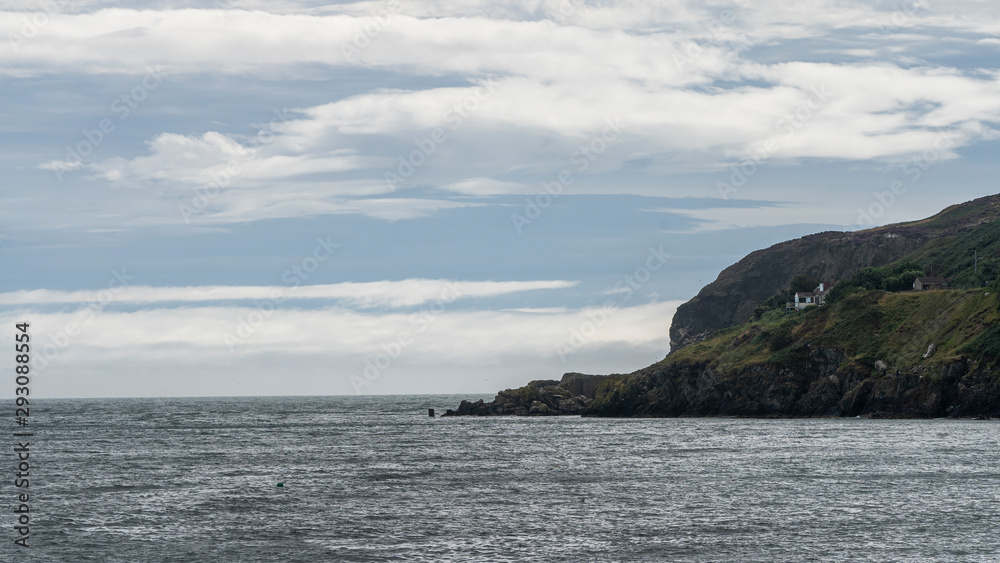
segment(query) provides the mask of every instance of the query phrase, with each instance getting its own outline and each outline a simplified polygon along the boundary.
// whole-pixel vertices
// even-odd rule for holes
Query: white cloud
[[[716,165],[750,156],[769,140],[776,143],[767,160],[788,162],[801,158],[861,160],[897,160],[934,148],[943,133],[949,136],[946,158],[955,158],[957,149],[982,139],[989,129],[985,122],[1000,120],[1000,81],[937,68],[900,68],[883,64],[841,65],[799,62],[774,65],[742,64],[739,72],[744,78],[767,81],[772,87],[742,87],[719,91],[653,89],[624,80],[604,80],[582,89],[575,85],[543,83],[524,78],[509,78],[492,83],[494,90],[459,127],[448,126],[454,104],[483,90],[478,87],[376,92],[302,110],[304,117],[286,122],[270,144],[251,151],[225,135],[210,132],[198,138],[164,134],[150,142],[150,154],[129,160],[109,159],[89,166],[103,178],[132,185],[148,183],[206,184],[234,161],[241,170],[229,183],[240,190],[238,200],[219,199],[216,220],[250,220],[254,207],[267,207],[269,198],[317,212],[343,212],[331,198],[392,191],[399,186],[384,180],[388,172],[411,184],[429,184],[472,196],[526,192],[522,183],[494,179],[514,169],[532,171],[554,177],[569,164],[578,173],[580,149],[596,142],[607,148],[588,169],[615,170],[638,153],[662,155],[666,173],[680,171],[698,159]],[[385,142],[371,154],[336,147],[357,146],[373,135]],[[424,151],[412,139],[428,139],[435,127],[448,137]],[[345,181],[337,173],[351,170],[368,177],[369,182]],[[326,172],[326,183],[306,177],[304,190],[295,189],[301,176]],[[285,183],[279,193],[265,193],[277,179]],[[604,191],[619,192],[621,185],[607,185]],[[606,144],[601,135],[615,137]]]
[[[419,73],[501,73],[592,76],[609,73],[638,80],[677,85],[697,78],[697,73],[678,72],[673,55],[684,56],[693,40],[705,51],[687,65],[716,72],[730,65],[732,49],[784,40],[859,30],[879,37],[933,30],[935,35],[959,33],[995,36],[1000,30],[1000,9],[991,3],[969,0],[912,9],[858,1],[824,0],[790,3],[777,0],[755,2],[683,1],[624,1],[595,4],[549,0],[533,3],[485,1],[473,2],[400,2],[389,16],[384,2],[365,2],[318,7],[293,3],[231,3],[218,9],[172,9],[176,4],[161,6],[151,1],[146,9],[99,9],[102,4],[79,4],[67,13],[54,12],[36,33],[23,33],[25,10],[37,10],[37,3],[7,3],[0,14],[0,35],[23,38],[16,51],[4,52],[11,73],[42,73],[64,70],[75,72],[144,72],[148,64],[161,64],[178,72],[272,73],[289,64],[351,65],[342,48],[360,37],[358,58],[368,65],[412,67]]]
[[[1000,9],[983,3],[959,2],[948,8],[893,10],[863,2],[711,2],[707,1],[579,3],[551,0],[531,3],[484,1],[442,2],[429,0],[401,3],[392,15],[377,15],[387,4],[367,2],[320,7],[288,1],[274,7],[247,1],[222,10],[162,9],[154,2],[145,10],[100,9],[83,4],[56,16],[15,52],[0,51],[13,74],[140,73],[157,66],[163,80],[181,82],[191,73],[239,73],[261,80],[280,79],[320,64],[334,72],[354,64],[411,77],[458,77],[476,86],[376,89],[296,110],[261,138],[214,130],[193,133],[166,131],[149,138],[147,154],[87,162],[48,160],[35,166],[48,170],[85,168],[98,183],[143,188],[153,186],[167,197],[194,198],[191,192],[225,179],[223,192],[189,219],[203,225],[325,214],[359,214],[392,221],[418,217],[473,204],[439,199],[379,197],[402,187],[386,180],[386,173],[397,173],[437,127],[448,137],[421,156],[401,186],[428,185],[471,196],[538,192],[539,181],[505,179],[513,172],[553,179],[564,169],[583,172],[567,162],[616,119],[624,132],[585,172],[613,172],[643,154],[651,173],[665,175],[718,169],[751,156],[769,139],[778,143],[768,162],[796,163],[800,159],[901,161],[934,147],[944,130],[952,137],[942,158],[957,158],[961,148],[993,136],[991,124],[1000,120],[1000,80],[995,73],[960,70],[930,64],[904,52],[912,42],[956,36],[955,49],[974,49],[968,34],[988,35],[977,44],[992,45]],[[788,47],[770,62],[755,61],[753,49],[816,36],[835,36],[844,46],[837,51],[855,62],[828,63],[798,60],[798,47]],[[590,193],[618,193],[630,189],[618,181],[575,187]],[[19,33],[22,13],[0,14],[0,33]],[[177,215],[156,217],[148,215],[125,220],[130,226],[177,222]],[[345,60],[343,46],[354,45],[361,52]],[[816,105],[816,88],[831,93]],[[475,109],[460,109],[470,99]]]
[[[439,186],[441,189],[458,193],[470,195],[486,195],[507,194],[536,193],[539,189],[521,183],[500,181],[491,178],[479,177],[464,179],[450,184]]]
[[[279,308],[248,333],[246,339],[233,346],[226,336],[236,337],[241,322],[252,321],[257,309],[250,307],[190,307],[102,313],[87,321],[78,313],[47,313],[25,310],[0,315],[9,324],[30,314],[37,366],[33,393],[43,397],[64,396],[315,394],[354,393],[350,376],[362,376],[369,360],[384,366],[365,393],[427,393],[466,390],[486,391],[522,385],[531,379],[556,378],[567,371],[616,372],[635,370],[661,358],[667,352],[669,323],[678,302],[626,306],[605,317],[592,333],[586,325],[601,314],[591,309],[539,312],[454,310],[429,307],[419,313],[397,314],[360,313],[339,308],[312,310]],[[574,341],[575,351],[560,359],[559,347]],[[393,345],[405,332],[411,343],[395,351]],[[387,365],[380,356],[387,348],[394,356]],[[65,334],[69,323],[77,325],[71,337]],[[590,337],[573,339],[581,329]]]
[[[579,282],[558,280],[548,281],[509,281],[505,282],[419,279],[406,280],[318,285],[276,286],[203,286],[181,287],[118,286],[114,292],[114,303],[154,305],[170,302],[184,303],[235,300],[275,300],[320,299],[342,301],[344,306],[357,307],[412,307],[443,299],[449,302],[458,299],[492,297],[527,291],[573,288]],[[93,291],[67,291],[39,289],[0,293],[0,305],[13,306],[33,304],[80,304],[94,302],[97,297]]]
[[[204,215],[196,215],[191,218],[193,225],[212,224],[240,223],[249,221],[322,215],[357,214],[388,221],[394,221],[426,217],[443,210],[482,206],[480,203],[418,198],[387,198],[347,199],[331,198],[323,194],[293,193],[283,192],[279,189],[271,189],[254,194],[229,193],[216,199],[214,204],[223,210]],[[160,220],[161,224],[172,224],[178,220],[174,215]]]
[[[275,147],[265,151],[260,147],[242,145],[232,137],[213,131],[197,136],[163,133],[148,142],[150,154],[127,160],[119,158],[108,159],[89,166],[98,176],[115,184],[130,185],[154,181],[165,181],[206,186],[217,184],[239,186],[249,180],[263,181],[326,172],[340,172],[360,168],[372,161],[356,157],[356,151],[351,149],[333,149],[308,155],[294,154],[275,154]],[[59,165],[57,161],[39,166],[49,169]]]

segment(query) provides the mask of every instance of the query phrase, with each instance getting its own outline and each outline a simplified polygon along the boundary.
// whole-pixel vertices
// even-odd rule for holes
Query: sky
[[[30,322],[33,396],[76,397],[487,393],[569,373],[627,373],[664,358],[673,311],[725,268],[755,249],[819,231],[856,229],[929,216],[949,205],[997,192],[1000,103],[1000,3],[988,2],[743,1],[425,0],[323,3],[306,1],[122,2],[0,0],[0,335],[13,343],[16,322]],[[13,383],[0,387],[0,398],[13,396]]]

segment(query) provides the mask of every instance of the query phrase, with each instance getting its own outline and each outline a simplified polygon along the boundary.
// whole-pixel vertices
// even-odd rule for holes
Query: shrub
[[[772,333],[768,347],[772,352],[780,350],[786,347],[793,343],[792,331],[792,327],[787,324],[777,327]]]
[[[786,302],[790,300],[790,298],[787,290],[781,290],[773,295],[754,309],[752,320],[761,320],[764,315],[781,307],[783,309]]]
[[[786,315],[783,306],[781,310],[773,309],[763,314],[760,319],[763,322],[777,322],[783,319]]]
[[[793,279],[791,282],[787,293],[793,295],[798,292],[811,292],[819,285],[819,281],[806,275],[798,274]]]
[[[861,269],[851,277],[838,283],[832,288],[825,301],[832,304],[837,302],[850,295],[863,291],[879,290],[890,291],[906,291],[911,289],[916,278],[924,275],[924,270],[917,264],[910,262],[901,262],[901,263],[880,267],[869,267]]]

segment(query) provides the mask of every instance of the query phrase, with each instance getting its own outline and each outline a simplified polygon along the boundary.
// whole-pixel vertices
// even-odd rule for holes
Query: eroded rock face
[[[892,368],[885,370],[851,363],[843,351],[822,347],[811,350],[797,369],[791,369],[772,363],[751,365],[735,371],[698,362],[683,361],[664,366],[653,366],[627,376],[591,376],[567,373],[561,381],[535,381],[522,388],[504,390],[492,401],[463,401],[457,410],[448,410],[444,416],[480,416],[503,415],[534,416],[572,415],[623,417],[729,416],[744,417],[864,417],[876,418],[1000,417],[1000,373],[969,360],[954,361],[938,368],[917,367],[905,372]],[[591,394],[574,394],[581,389]]]
[[[661,369],[646,368],[617,387],[612,380],[607,394],[599,395],[585,414],[595,416],[615,416],[666,417],[691,416],[786,417],[857,416],[875,418],[1000,417],[1000,374],[968,360],[954,361],[933,372],[924,368],[916,368],[910,371],[897,371],[843,366],[846,356],[840,351],[822,348],[810,352],[808,365],[797,371],[773,364],[757,365],[735,372],[721,374],[704,364],[680,362]]]
[[[442,416],[480,416],[503,415],[533,416],[580,415],[584,413],[592,401],[598,383],[609,376],[569,373],[564,375],[561,381],[549,380],[534,381],[521,388],[501,391],[492,402],[487,403],[481,400],[475,402],[463,401],[455,411],[450,409]]]

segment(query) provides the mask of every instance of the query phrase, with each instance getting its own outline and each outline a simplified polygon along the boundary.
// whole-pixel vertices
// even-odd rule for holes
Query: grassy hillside
[[[760,320],[722,330],[707,339],[674,352],[657,364],[625,376],[614,376],[600,383],[588,411],[588,416],[744,416],[757,417],[790,416],[951,417],[1000,416],[1000,380],[996,368],[1000,363],[1000,296],[995,288],[905,292],[865,291],[845,296],[840,301],[799,313],[767,312]],[[929,357],[923,358],[932,344],[936,349]]]
[[[779,310],[768,312],[758,321],[722,330],[704,342],[689,346],[670,355],[658,365],[664,366],[682,362],[704,362],[727,371],[740,369],[755,364],[775,363],[793,369],[805,364],[810,350],[819,347],[836,349],[846,353],[851,363],[871,368],[878,359],[895,368],[906,369],[921,365],[939,366],[962,357],[996,363],[1000,358],[1000,298],[995,288],[976,289],[889,293],[881,291],[868,291],[847,296],[835,304],[787,315]],[[933,343],[938,349],[926,360],[921,357]]]
[[[678,308],[670,328],[671,350],[675,351],[704,339],[720,329],[741,324],[775,307],[782,307],[790,283],[801,275],[819,281],[842,283],[866,268],[885,269],[881,284],[878,275],[868,277],[859,289],[878,289],[898,291],[912,286],[912,278],[922,274],[946,277],[953,288],[973,288],[987,286],[1000,275],[1000,193],[952,206],[927,219],[846,233],[829,231],[787,241],[753,252],[721,272],[716,280],[706,286],[692,299]]]
[[[933,240],[922,248],[907,256],[903,260],[921,265],[924,270],[949,279],[952,287],[979,287],[984,286],[995,280],[1000,272],[1000,220],[978,225],[975,229],[957,235]],[[978,271],[975,265],[975,256],[977,252],[979,260]]]
[[[922,228],[931,237],[926,244],[899,260],[882,267],[888,270],[904,271],[906,266],[917,265],[928,275],[946,277],[953,288],[984,287],[996,280],[1000,270],[1000,197],[990,196],[947,208],[933,217],[920,221],[883,226],[873,230],[891,236]]]
[[[933,216],[925,219],[872,228],[873,231],[883,231],[890,232],[904,228],[921,228],[928,229],[930,234],[937,237],[960,231],[970,226],[993,221],[1000,217],[1000,194],[978,198],[967,202],[949,206]]]

